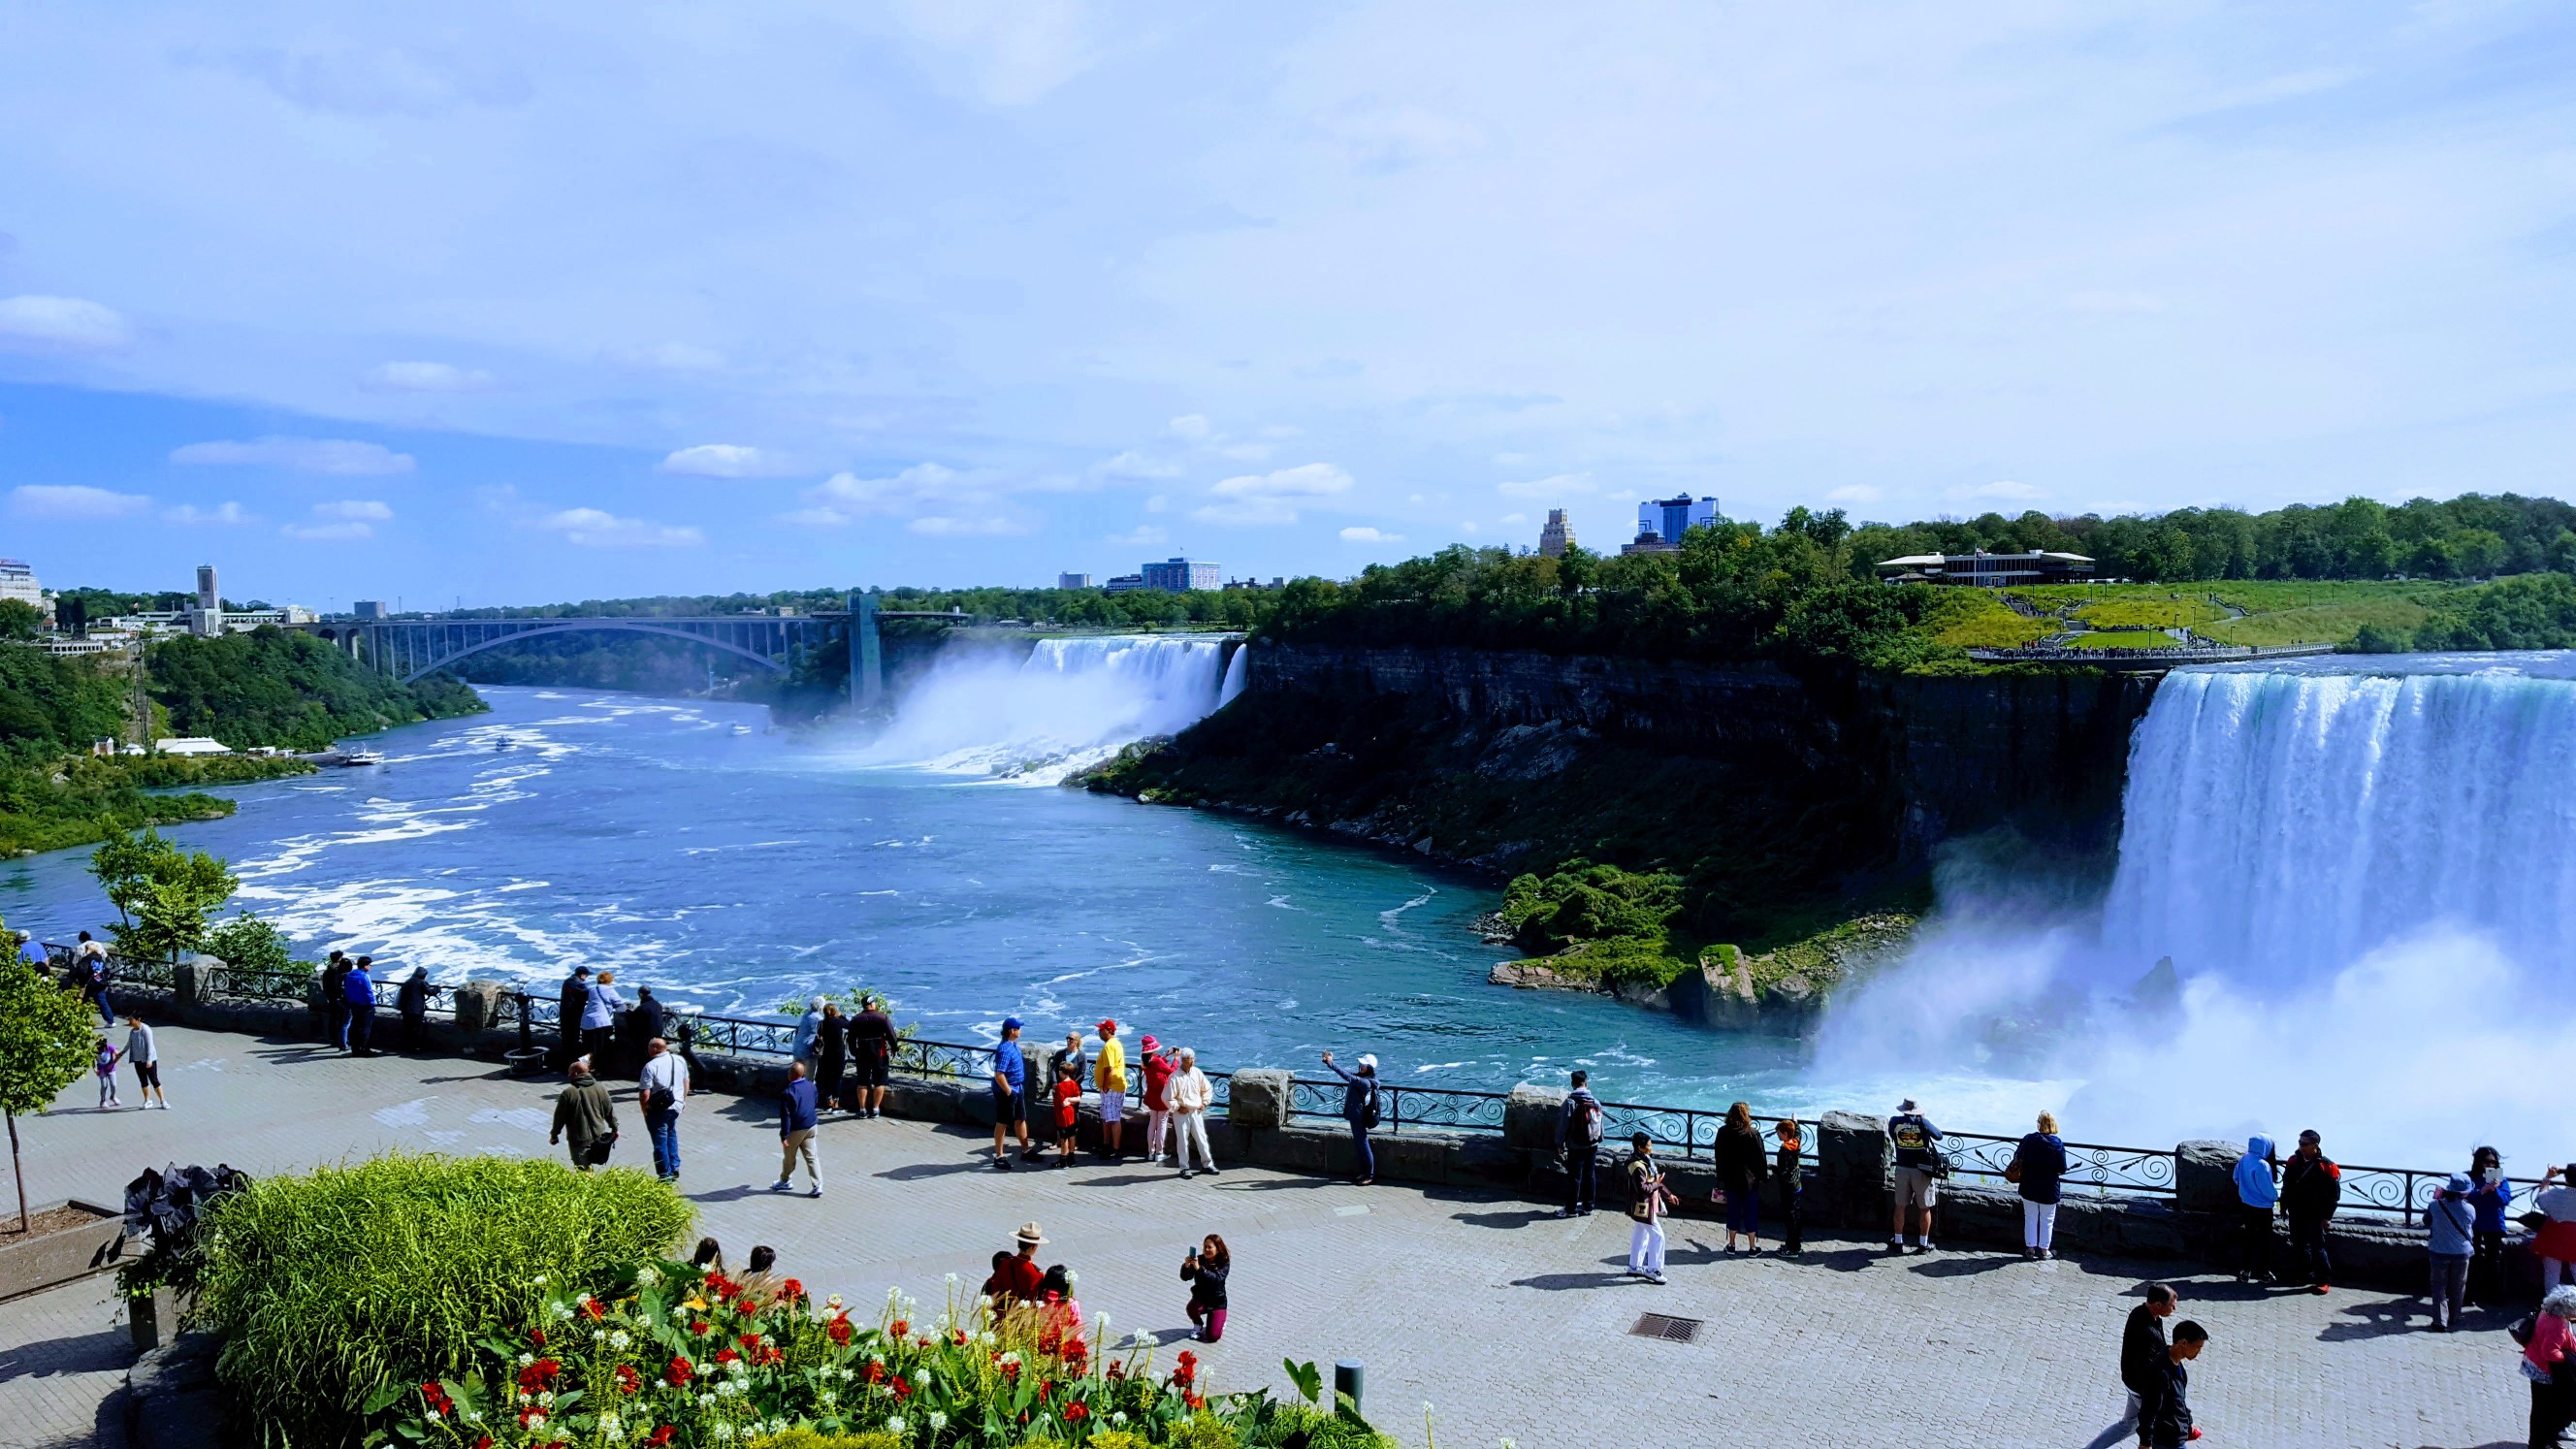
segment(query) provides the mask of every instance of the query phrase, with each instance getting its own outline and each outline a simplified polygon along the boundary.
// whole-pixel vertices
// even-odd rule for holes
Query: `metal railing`
[[[2178,1194],[2175,1151],[2069,1142],[2061,1190],[2066,1196],[2171,1200]],[[1428,1132],[1503,1135],[1508,1093],[1379,1083],[1380,1133]],[[1642,1130],[1661,1152],[1689,1161],[1713,1157],[1724,1110],[1602,1101],[1604,1146],[1617,1146]],[[798,1024],[790,1018],[729,1015],[669,1007],[668,1036],[688,1049],[718,1054],[785,1059],[793,1053]],[[2416,1224],[2451,1176],[2449,1172],[2341,1164],[2342,1210]],[[263,971],[209,964],[196,983],[201,996],[310,1005],[320,1002],[318,971]],[[990,1076],[993,1046],[942,1041],[907,1035],[898,1039],[891,1067],[906,1075],[981,1083]],[[2003,1187],[2021,1138],[1954,1131],[1945,1134],[1936,1147],[1953,1179]],[[1340,1119],[1345,1088],[1343,1081],[1290,1077],[1292,1111],[1307,1118]],[[559,998],[531,991],[505,992],[497,1025],[554,1028],[560,1016]],[[110,954],[115,983],[167,990],[175,987],[175,963],[132,961]],[[430,1009],[452,1015],[456,993],[450,984],[431,982]],[[1802,1142],[1802,1166],[1815,1168],[1821,1135],[1810,1118]],[[1231,1073],[1208,1072],[1219,1109],[1230,1103]],[[399,979],[374,983],[379,1007],[392,1006],[402,983]],[[58,971],[70,966],[70,949],[47,942],[48,963]],[[2519,1201],[2539,1187],[2534,1179],[2508,1179]],[[1758,1115],[1753,1120],[1769,1142],[1778,1117]]]

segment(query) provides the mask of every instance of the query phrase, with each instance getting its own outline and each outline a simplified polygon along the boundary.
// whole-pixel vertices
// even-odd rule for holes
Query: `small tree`
[[[93,854],[91,869],[120,914],[120,922],[110,928],[121,954],[139,960],[163,960],[182,952],[204,949],[211,919],[233,893],[238,883],[223,860],[204,851],[187,852],[148,829],[107,839]]]
[[[65,991],[34,964],[13,956],[0,961],[0,1116],[5,1114],[20,1209],[20,1232],[28,1232],[29,1214],[15,1117],[42,1111],[90,1065],[94,1042],[91,1011],[76,993]]]

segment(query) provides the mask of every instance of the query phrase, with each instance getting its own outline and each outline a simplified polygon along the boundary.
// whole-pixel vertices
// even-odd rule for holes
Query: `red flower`
[[[720,1273],[710,1272],[704,1280],[704,1285],[710,1296],[719,1302],[731,1296],[736,1291],[736,1287]]]
[[[801,1281],[795,1278],[787,1278],[782,1285],[782,1297],[788,1299],[800,1298],[804,1296],[804,1289]]]
[[[909,1327],[908,1321],[903,1319],[897,1319],[890,1326],[889,1332],[892,1337],[902,1338],[908,1335]]]
[[[1126,1365],[1121,1361],[1112,1361],[1106,1367],[1104,1374],[1106,1378],[1114,1380],[1123,1380],[1127,1375]]]
[[[595,1322],[604,1316],[604,1311],[596,1299],[586,1295],[580,1300],[580,1307],[582,1312]]]
[[[551,1387],[560,1370],[559,1362],[551,1358],[537,1360],[522,1368],[518,1376],[518,1384],[522,1392],[535,1393]]]
[[[729,1364],[740,1359],[741,1355],[731,1348],[727,1348],[717,1351],[714,1361],[719,1364]]]
[[[704,1321],[694,1321],[691,1326],[692,1332],[699,1336],[707,1336],[713,1332],[712,1326]]]
[[[891,1381],[891,1386],[894,1396],[898,1401],[907,1397],[913,1392],[912,1387],[904,1377],[897,1375]]]
[[[695,1375],[694,1365],[686,1357],[674,1356],[670,1361],[663,1375],[664,1381],[674,1387],[681,1387],[690,1383]]]
[[[547,1341],[545,1333],[541,1327],[532,1327],[529,1331],[529,1337],[533,1346],[541,1348],[545,1346]]]
[[[1194,1393],[1185,1393],[1184,1400],[1187,1406],[1194,1411],[1205,1408],[1205,1397]]]
[[[736,1301],[734,1305],[736,1311],[746,1316],[756,1316],[761,1310],[761,1306],[755,1298],[745,1295]]]
[[[738,1337],[736,1341],[746,1352],[756,1352],[761,1342],[760,1336],[756,1334],[746,1334]]]
[[[1068,1422],[1078,1422],[1088,1417],[1090,1412],[1084,1402],[1077,1401],[1067,1404],[1064,1410],[1064,1416]]]
[[[656,1449],[669,1444],[675,1436],[676,1430],[674,1426],[666,1424],[658,1427],[641,1442]]]
[[[886,1372],[882,1363],[872,1360],[866,1367],[863,1374],[863,1378],[866,1383],[873,1385],[884,1381],[886,1377]]]
[[[615,1380],[621,1392],[628,1394],[639,1392],[642,1386],[641,1375],[632,1367],[625,1364],[617,1364],[613,1371]]]
[[[1000,1363],[1000,1368],[1006,1377],[1016,1378],[1019,1374],[1021,1365],[1016,1361],[1005,1361]]]
[[[1048,1401],[1052,1387],[1052,1381],[1042,1379],[1038,1391],[1038,1401],[1042,1404]]]
[[[452,1411],[452,1401],[440,1383],[434,1380],[421,1384],[420,1391],[428,1409],[433,1413],[444,1415]]]
[[[494,1441],[489,1434],[479,1435],[472,1449],[494,1449]]]
[[[836,1317],[827,1324],[827,1335],[835,1345],[847,1345],[852,1339],[852,1328],[846,1317]]]
[[[962,1329],[951,1330],[951,1340],[955,1345],[962,1346],[968,1342],[968,1334]]]

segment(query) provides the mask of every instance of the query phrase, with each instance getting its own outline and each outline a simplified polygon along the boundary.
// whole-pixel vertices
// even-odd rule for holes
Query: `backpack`
[[[1579,1099],[1581,1103],[1580,1116],[1576,1124],[1574,1136],[1577,1141],[1596,1146],[1603,1140],[1603,1114],[1598,1100],[1587,1094]]]
[[[2509,1326],[2507,1331],[2512,1340],[2519,1345],[2527,1348],[2537,1331],[2537,1311],[2524,1315]]]
[[[1366,1129],[1373,1130],[1379,1126],[1381,1121],[1379,1089],[1375,1081],[1371,1079],[1366,1099],[1363,1124]]]

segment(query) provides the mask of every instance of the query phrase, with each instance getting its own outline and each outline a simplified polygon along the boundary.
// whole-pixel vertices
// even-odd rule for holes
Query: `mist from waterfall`
[[[1183,729],[1217,708],[1226,639],[1207,636],[1097,636],[1040,640],[1026,657],[991,651],[945,649],[922,679],[899,697],[892,720],[851,754],[854,764],[907,767],[1027,784],[1051,784],[1110,757],[1126,743]]]
[[[2483,1141],[2504,1148],[2517,1175],[2565,1156],[2560,1083],[2576,1041],[2565,1003],[2576,999],[2576,797],[2576,658],[2550,654],[2329,659],[2177,671],[2165,678],[2132,743],[2116,872],[2099,912],[2070,907],[2019,876],[1945,863],[1938,910],[1906,960],[1837,1002],[1817,1043],[1817,1071],[1830,1078],[1969,1083],[1990,1103],[2017,1081],[2082,1139],[2155,1145],[2188,1136],[2318,1128],[2345,1161],[2435,1166]],[[2149,978],[2167,956],[2173,976]]]

